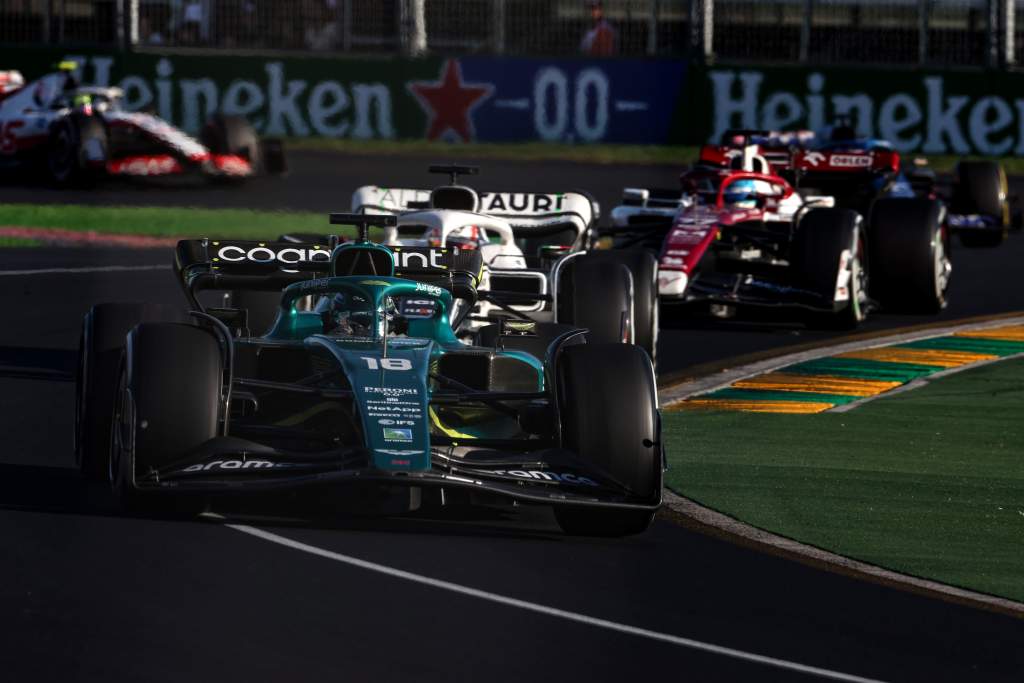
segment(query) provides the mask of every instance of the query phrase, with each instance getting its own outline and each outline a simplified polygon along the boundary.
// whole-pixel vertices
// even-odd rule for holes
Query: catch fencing
[[[583,55],[594,57],[695,57],[708,63],[728,61],[816,64],[885,64],[941,66],[1008,67],[1024,61],[1024,0],[605,0],[599,3],[586,0],[0,0],[0,44],[43,44],[113,46],[135,49],[190,48],[368,54],[441,55],[481,54],[556,57]]]

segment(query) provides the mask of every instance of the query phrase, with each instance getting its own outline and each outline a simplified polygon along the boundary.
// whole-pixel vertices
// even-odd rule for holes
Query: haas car
[[[265,172],[284,171],[283,149],[279,141],[261,141],[253,129],[242,117],[214,115],[206,124],[197,140],[150,113],[126,111],[122,105],[122,91],[115,87],[90,87],[79,84],[75,76],[77,63],[63,62],[58,70],[28,84],[18,71],[0,71],[0,169],[26,169],[42,171],[56,185],[88,184],[105,176],[156,177],[196,176],[217,179],[241,179]]]
[[[476,300],[481,251],[427,247],[394,250],[365,240],[367,222],[394,228],[394,216],[334,215],[334,223],[359,223],[362,239],[324,249],[318,244],[185,240],[177,245],[176,274],[191,305],[188,311],[143,304],[99,304],[84,320],[77,396],[77,455],[85,474],[109,481],[117,498],[128,507],[197,511],[215,494],[286,489],[362,512],[405,513],[430,500],[439,505],[468,498],[553,506],[558,523],[566,533],[615,536],[643,532],[660,503],[664,461],[653,367],[647,355],[634,344],[591,342],[583,329],[573,328],[544,339],[526,321],[503,323],[488,345],[468,345],[456,337],[450,321],[455,303]],[[265,334],[252,334],[244,309],[203,307],[203,290],[278,291],[278,316]],[[288,253],[283,259],[218,260],[226,245],[235,253]],[[407,314],[407,300],[420,302]]]
[[[533,322],[549,335],[568,325],[586,328],[591,341],[636,343],[655,359],[658,327],[657,261],[647,250],[597,251],[590,248],[595,239],[599,208],[589,196],[579,192],[544,193],[480,192],[458,183],[458,175],[477,174],[477,167],[438,165],[430,167],[431,172],[450,175],[450,183],[430,190],[363,185],[353,194],[352,211],[363,214],[396,216],[396,224],[385,229],[384,241],[404,263],[406,247],[444,247],[478,251],[482,262],[477,300],[471,307],[458,310],[457,329],[474,333],[479,341],[490,343],[503,320]]]
[[[805,189],[799,191],[785,178],[777,173],[759,145],[745,136],[733,145],[703,147],[699,164],[681,176],[682,189],[669,191],[625,189],[623,204],[612,211],[613,227],[607,230],[617,248],[643,246],[656,252],[659,259],[659,292],[662,301],[706,307],[719,316],[729,316],[744,307],[792,309],[808,323],[853,328],[878,304],[897,309],[932,313],[944,308],[951,267],[945,211],[941,201],[925,198],[897,203],[876,201],[868,218],[853,208],[839,206],[834,197]]]

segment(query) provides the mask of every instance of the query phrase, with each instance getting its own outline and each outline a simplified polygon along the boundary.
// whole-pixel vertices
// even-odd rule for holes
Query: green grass
[[[382,140],[366,141],[326,138],[294,138],[287,141],[286,148],[290,150],[326,150],[357,155],[374,155],[427,157],[440,163],[448,161],[478,158],[517,161],[570,161],[595,164],[668,164],[680,166],[696,158],[700,148],[694,146],[585,144],[575,145],[560,143],[476,143],[458,144],[420,140]]]
[[[25,247],[32,247],[44,245],[42,241],[29,238],[6,236],[0,236],[0,248]]]
[[[270,239],[286,232],[329,232],[332,226],[328,226],[326,214],[316,212],[278,212],[231,209],[167,208],[143,207],[13,204],[0,204],[0,225],[31,227],[60,228],[78,231],[172,237],[208,237]]]
[[[528,143],[476,143],[458,144],[420,140],[374,140],[366,141],[326,138],[292,138],[287,141],[287,148],[301,150],[326,150],[357,155],[372,155],[428,157],[439,162],[476,158],[517,161],[570,161],[603,165],[618,164],[665,164],[681,167],[694,161],[699,153],[699,146],[669,145],[573,144],[536,142]],[[929,164],[936,172],[950,173],[961,158],[955,156],[928,156]],[[999,159],[1009,175],[1024,174],[1024,157],[1004,157]]]
[[[1024,419],[1024,361],[1016,360],[990,365],[939,380],[923,388],[871,402],[848,413],[800,416],[715,412],[672,412],[665,415],[669,460],[668,485],[677,492],[755,526],[844,555],[900,571],[1024,602]]]

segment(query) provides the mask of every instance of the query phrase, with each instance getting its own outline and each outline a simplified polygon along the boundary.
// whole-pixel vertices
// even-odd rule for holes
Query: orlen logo
[[[832,154],[829,159],[829,163],[832,167],[839,168],[863,168],[870,167],[872,162],[871,157],[867,155],[856,155]]]
[[[271,263],[294,264],[309,261],[330,261],[330,251],[319,247],[309,248],[286,247],[276,251],[265,245],[261,245],[251,248],[247,251],[238,245],[221,246],[217,253],[217,258],[222,261],[233,262],[239,262],[246,261],[260,263]],[[294,270],[281,269],[285,272],[298,272]]]

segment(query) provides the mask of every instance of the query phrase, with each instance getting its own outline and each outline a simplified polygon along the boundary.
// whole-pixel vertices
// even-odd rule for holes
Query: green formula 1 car
[[[491,347],[469,346],[452,333],[453,301],[472,301],[480,268],[478,252],[424,247],[423,259],[401,259],[424,267],[396,269],[394,252],[364,239],[337,245],[329,248],[292,243],[181,241],[175,267],[192,310],[137,304],[99,304],[86,317],[83,328],[76,417],[78,458],[84,473],[109,480],[117,497],[128,506],[209,499],[210,494],[307,487],[367,506],[399,494],[407,511],[423,500],[450,500],[463,494],[553,506],[558,524],[570,534],[627,535],[646,529],[660,503],[664,462],[654,373],[647,355],[633,344],[587,344],[585,329],[506,323]],[[282,290],[277,321],[263,337],[249,334],[244,310],[203,307],[202,290]],[[332,222],[376,224],[395,218],[335,215]]]

